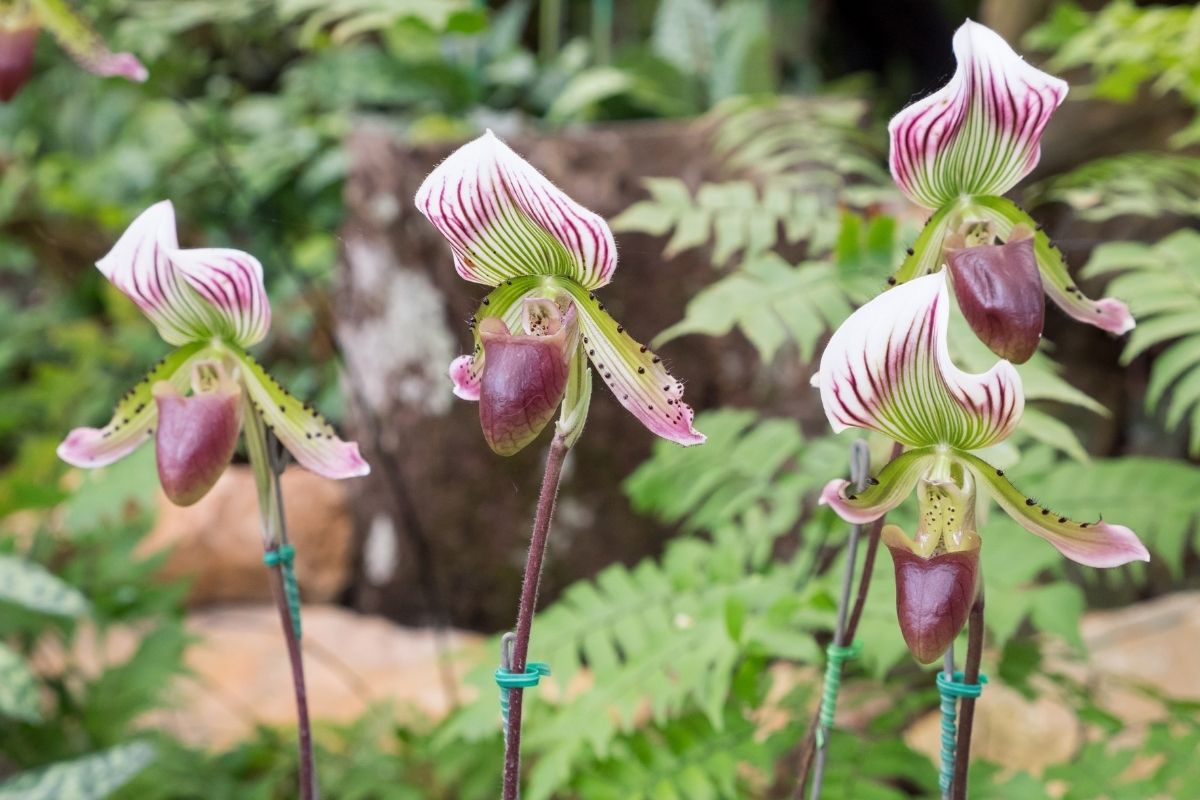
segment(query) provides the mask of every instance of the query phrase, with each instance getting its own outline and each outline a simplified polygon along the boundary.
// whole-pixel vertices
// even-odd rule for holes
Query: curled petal
[[[607,284],[616,266],[616,247],[610,228],[603,218],[577,204],[489,131],[482,136],[458,149],[428,176],[415,196],[416,206],[450,242],[458,274],[467,280],[497,286],[507,279],[531,275],[557,275],[571,278],[589,289]]]
[[[155,435],[157,468],[161,486],[169,499],[176,505],[189,506],[201,499],[214,485],[231,461],[241,428],[242,398],[240,388],[227,377],[219,363],[199,362],[193,366],[193,372],[207,369],[218,377],[210,389],[201,390],[193,378],[194,394],[185,397],[169,381],[154,384],[153,392],[158,414],[158,427]]]
[[[1083,294],[1071,279],[1061,252],[1050,240],[1043,230],[1034,234],[1034,250],[1043,288],[1050,299],[1072,318],[1095,326],[1115,335],[1123,334],[1135,328],[1135,321],[1126,304],[1114,298],[1091,300]],[[981,197],[972,199],[972,206],[995,224],[998,235],[1006,240],[1017,225],[1035,226],[1027,213],[1011,201],[1000,197]]]
[[[596,370],[622,405],[653,433],[665,439],[684,445],[702,444],[707,438],[693,427],[694,411],[682,400],[684,385],[669,373],[658,356],[634,339],[608,314],[598,298],[573,281],[565,280],[558,284],[572,295],[580,314],[580,325],[583,336],[582,344]]]
[[[341,479],[365,475],[371,470],[362,457],[356,443],[344,441],[337,437],[333,429],[320,414],[288,393],[258,365],[250,355],[240,351],[232,351],[242,370],[242,381],[257,412],[261,415],[267,426],[303,467],[327,478]]]
[[[32,68],[36,41],[39,34],[39,27],[31,20],[19,20],[14,24],[0,18],[0,102],[7,102],[17,94],[27,81]]]
[[[908,450],[886,465],[873,483],[860,492],[856,492],[848,481],[839,479],[831,481],[824,487],[819,500],[820,505],[828,505],[843,519],[853,524],[864,524],[874,521],[896,507],[911,494],[918,481],[926,472],[938,455],[935,447]]]
[[[952,42],[958,65],[954,76],[945,87],[899,112],[889,123],[891,172],[900,189],[914,202],[935,210],[963,195],[999,195],[1009,190],[1035,167],[1040,157],[1040,138],[1050,116],[1067,95],[1067,83],[1027,64],[997,33],[968,19],[957,31]]]
[[[74,466],[85,468],[101,467],[112,463],[127,455],[151,437],[157,416],[157,410],[152,390],[155,384],[166,381],[180,391],[186,390],[190,380],[190,369],[193,362],[203,355],[206,345],[202,343],[193,343],[176,350],[164,359],[116,404],[111,421],[102,428],[77,428],[71,431],[57,449],[58,457]]]
[[[39,19],[77,63],[85,69],[97,75],[122,77],[135,82],[144,82],[148,77],[148,71],[135,56],[129,53],[112,53],[98,34],[62,0],[30,0]]]
[[[150,207],[134,220],[107,255],[96,263],[97,268],[121,291],[129,297],[153,323],[164,340],[176,346],[211,337],[217,327],[213,308],[197,294],[181,271],[171,263],[170,255],[178,250],[173,206],[170,201],[163,201]]]
[[[981,459],[966,453],[955,453],[954,457],[973,472],[980,483],[1007,514],[1028,531],[1046,540],[1068,558],[1081,564],[1094,567],[1114,567],[1137,560],[1149,561],[1149,553],[1134,532],[1127,527],[1101,521],[1093,523],[1078,523],[1041,505],[1019,492],[1004,476],[1003,472],[992,467]]]
[[[481,323],[480,333],[487,358],[487,368],[483,373],[479,400],[480,419],[485,438],[494,452],[505,456],[514,454],[533,441],[556,414],[566,389],[571,358],[578,344],[577,313],[572,305],[563,313],[554,333],[542,335],[512,335],[500,319],[488,318]],[[528,299],[525,305],[549,301]]]
[[[260,262],[250,254],[232,249],[209,248],[172,251],[169,255],[170,262],[183,276],[192,289],[210,306],[210,313],[217,335],[242,347],[254,345],[265,337],[270,326],[271,314]]]
[[[891,289],[858,309],[833,335],[821,358],[819,387],[826,415],[835,432],[854,427],[876,430],[909,447],[943,444],[966,450],[982,448],[1005,439],[1019,421],[1025,403],[1020,378],[1012,364],[1002,360],[987,372],[976,376],[957,369],[950,360],[947,342],[949,303],[944,272],[936,272]]]
[[[1018,238],[1011,238],[1003,244],[987,244],[965,247],[946,247],[946,261],[959,307],[971,328],[993,353],[1014,363],[1024,363],[1034,354],[1041,338],[1044,320],[1045,298],[1035,258],[1034,240],[1031,234]]]

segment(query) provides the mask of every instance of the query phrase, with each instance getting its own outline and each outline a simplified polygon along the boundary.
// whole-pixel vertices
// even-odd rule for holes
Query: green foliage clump
[[[1200,254],[1200,233],[1185,228],[1152,245],[1130,242],[1113,242],[1099,246],[1082,272],[1083,276],[1112,278],[1108,290],[1127,300],[1139,323],[1131,334],[1122,355],[1122,362],[1127,364],[1147,352],[1161,350],[1153,360],[1145,400],[1148,411],[1163,411],[1167,429],[1173,429],[1188,421],[1191,427],[1188,449],[1192,454],[1200,453],[1200,278],[1195,269]]]

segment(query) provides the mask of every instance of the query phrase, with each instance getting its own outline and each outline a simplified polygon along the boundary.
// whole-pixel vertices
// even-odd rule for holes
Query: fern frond
[[[1200,273],[1195,269],[1200,257],[1200,232],[1185,228],[1152,245],[1129,242],[1113,243],[1099,246],[1081,273],[1085,277],[1117,276],[1109,282],[1108,291],[1126,300],[1138,321],[1121,356],[1125,364],[1155,347],[1167,346],[1151,365],[1151,377],[1146,396],[1147,410],[1163,412],[1168,430],[1192,421],[1188,452],[1200,454],[1200,410]]]
[[[1189,217],[1200,217],[1200,157],[1165,153],[1127,153],[1093,160],[1063,175],[1050,178],[1031,187],[1029,191],[1038,203],[1061,202],[1070,205],[1081,219],[1100,222],[1124,215],[1151,217],[1174,215]]]

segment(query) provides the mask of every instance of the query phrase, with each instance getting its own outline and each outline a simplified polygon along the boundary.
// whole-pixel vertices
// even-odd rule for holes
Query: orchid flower
[[[100,37],[62,0],[0,0],[0,101],[6,102],[16,95],[27,80],[32,67],[36,40],[42,27],[48,29],[61,45],[84,69],[101,76],[120,76],[136,82],[145,82],[149,73],[133,54],[110,52]]]
[[[883,538],[894,554],[902,628],[914,654],[925,663],[938,658],[962,626],[974,596],[980,538],[975,526],[976,487],[981,487],[1017,524],[1047,541],[1069,559],[1092,567],[1110,567],[1150,558],[1146,549],[1130,528],[1102,521],[1078,523],[1018,491],[1003,473],[972,452],[1004,441],[1018,424],[1025,404],[1021,381],[1014,367],[1004,359],[979,376],[959,371],[950,360],[947,342],[949,299],[944,272],[936,272],[887,291],[858,309],[833,335],[822,356],[817,381],[827,419],[837,432],[853,427],[880,432],[908,449],[884,467],[863,491],[855,492],[846,480],[834,480],[824,488],[820,500],[848,522],[862,524],[876,520],[918,490],[919,526],[914,540],[890,525]]]
[[[934,212],[891,283],[902,283],[948,265],[957,299],[970,326],[996,354],[1021,364],[1031,356],[1041,335],[1045,293],[1071,317],[1119,335],[1135,327],[1127,305],[1115,299],[1089,300],[1071,280],[1061,253],[1028,214],[1003,196],[1038,164],[1042,132],[1067,93],[1067,83],[1024,62],[997,33],[968,19],[957,31],[952,42],[958,68],[947,86],[900,111],[890,122],[890,170],[898,187],[911,201]]]
[[[577,204],[489,131],[453,153],[426,178],[415,197],[416,206],[449,241],[459,276],[492,287],[473,320],[475,351],[454,360],[449,370],[456,396],[479,402],[484,436],[495,451],[508,456],[529,444],[542,430],[565,397],[559,431],[579,435],[591,390],[588,358],[620,403],[653,433],[683,445],[701,444],[706,438],[692,427],[693,410],[682,401],[683,384],[669,374],[659,357],[634,339],[609,315],[595,292],[610,282],[616,267],[616,247],[610,228],[601,217]]]
[[[257,414],[301,465],[323,476],[338,479],[368,474],[369,470],[355,443],[342,441],[319,414],[289,394],[244,350],[264,339],[270,325],[270,310],[260,264],[251,254],[229,249],[179,249],[173,205],[168,200],[144,210],[96,266],[106,278],[140,308],[167,343],[177,347],[119,401],[110,422],[102,428],[76,428],[58,446],[58,455],[72,465],[87,468],[110,465],[154,437],[159,475],[164,490],[175,503],[188,506],[206,494],[232,459],[244,412]]]

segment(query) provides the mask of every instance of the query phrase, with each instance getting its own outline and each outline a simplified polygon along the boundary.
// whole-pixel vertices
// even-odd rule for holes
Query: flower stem
[[[564,437],[556,433],[549,448],[533,526],[521,593],[511,665],[511,671],[522,674],[526,668],[531,631],[546,546],[564,461],[569,448]],[[508,726],[506,732],[505,760],[503,778],[503,800],[518,800],[520,785],[520,749],[523,688],[510,689]]]
[[[283,631],[290,663],[297,711],[300,797],[304,800],[318,800],[305,678],[297,624],[293,618],[285,587],[285,562],[276,558],[269,572],[271,586]],[[249,458],[256,480],[265,553],[275,553],[288,542],[281,487],[282,463],[271,456],[271,441],[261,418],[251,405],[247,402],[245,433]]]
[[[959,723],[952,794],[953,800],[965,800],[967,796],[967,783],[970,755],[970,748],[976,697],[962,697],[959,713]],[[981,585],[969,616],[968,643],[963,678],[964,684],[976,684],[979,679],[984,633],[984,596],[983,589]]]
[[[885,514],[874,522],[869,529],[867,546],[853,610],[850,615],[843,634],[839,639],[838,644],[843,645],[853,641],[863,612],[870,588],[881,536],[881,532],[886,520]],[[802,800],[816,752],[816,733],[819,723],[819,706],[814,713],[800,747],[800,762],[792,800]],[[894,443],[888,462],[900,456],[903,451],[903,445]]]

